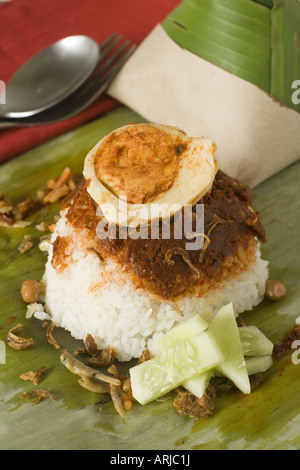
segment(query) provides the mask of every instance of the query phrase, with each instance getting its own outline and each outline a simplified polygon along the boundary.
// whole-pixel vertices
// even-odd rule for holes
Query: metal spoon
[[[54,123],[71,118],[81,112],[94,102],[100,95],[104,93],[112,81],[125,63],[136,49],[136,45],[127,40],[122,44],[119,43],[123,37],[114,32],[112,35],[99,45],[101,53],[97,65],[88,79],[70,95],[66,98],[50,108],[32,115],[20,118],[10,117],[2,117],[0,114],[0,129],[5,128],[35,126]]]
[[[18,70],[7,84],[6,89],[6,104],[0,106],[0,117],[9,118],[24,118],[45,110],[60,102],[75,91],[84,82],[94,69],[99,59],[99,46],[95,40],[83,35],[77,35],[64,38],[53,44],[35,55]]]

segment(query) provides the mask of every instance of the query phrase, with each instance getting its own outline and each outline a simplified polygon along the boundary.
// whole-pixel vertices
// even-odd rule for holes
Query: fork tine
[[[118,37],[113,38],[113,39],[110,43],[108,42],[105,47],[103,51],[100,48],[100,56],[98,64],[106,58],[107,56],[120,41],[121,41],[122,37],[121,35],[116,36]]]
[[[102,73],[97,74],[97,78],[101,80],[98,81],[94,79],[87,89],[87,86],[82,90],[82,94],[77,97],[78,100],[83,102],[79,110],[83,110],[101,94],[103,93],[121,68],[127,60],[132,54],[137,47],[134,43],[125,54],[113,65],[111,69],[104,74],[104,77]],[[101,70],[98,71],[101,72]]]
[[[130,48],[122,57],[113,67],[109,73],[109,79],[111,79],[120,69],[127,60],[132,54],[136,48],[136,46],[134,43]],[[121,54],[117,53],[115,58],[119,56]],[[126,43],[126,46],[131,43],[130,42],[129,40],[127,45]],[[122,53],[123,52],[123,50],[126,48],[123,48]],[[119,52],[121,53],[120,51],[117,52]]]
[[[107,38],[100,44],[99,45],[100,53],[101,51],[101,50],[105,48],[109,43],[110,42],[116,37],[118,33],[116,32],[115,32]]]
[[[107,59],[103,64],[102,61],[104,60],[101,59],[96,69],[93,73],[93,74],[90,78],[88,86],[89,87],[93,86],[94,83],[100,78],[104,76],[109,69],[118,58],[126,49],[129,46],[130,42],[128,39],[124,44],[116,50],[112,56]],[[85,84],[85,89],[87,89],[86,85]]]
[[[128,39],[123,45],[118,48],[112,56],[108,58],[102,66],[101,69],[102,73],[105,73],[108,69],[117,59],[126,49],[129,46],[130,42]]]
[[[100,78],[99,82],[98,83],[95,79],[91,85],[90,90],[93,86],[93,89],[95,89],[95,94],[98,86],[99,88],[99,92],[98,94],[102,93],[111,82],[116,75],[124,64],[132,54],[136,48],[136,45],[132,45],[128,51],[114,64],[110,70],[105,70],[104,74],[99,73],[98,77],[96,78]],[[98,71],[101,72],[101,70]]]

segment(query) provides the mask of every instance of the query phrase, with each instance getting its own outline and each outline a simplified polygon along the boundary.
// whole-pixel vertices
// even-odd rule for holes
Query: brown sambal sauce
[[[204,204],[204,224],[206,237],[202,249],[185,251],[186,243],[192,241],[186,239],[183,233],[183,239],[172,239],[172,223],[170,239],[99,239],[96,232],[98,223],[102,220],[101,215],[96,215],[97,207],[87,191],[88,181],[84,181],[63,201],[62,208],[68,210],[66,218],[76,229],[83,230],[88,239],[88,247],[96,251],[102,259],[112,257],[122,265],[126,267],[127,272],[131,273],[133,282],[164,299],[175,299],[181,295],[193,290],[194,295],[202,296],[201,286],[213,286],[217,282],[240,273],[248,268],[248,263],[255,261],[256,248],[257,244],[255,238],[266,243],[266,236],[259,212],[252,210],[252,192],[247,186],[219,170],[216,175],[212,188],[197,204]],[[61,255],[62,239],[57,244],[59,249],[54,245],[52,264],[56,269],[58,260],[62,263]]]

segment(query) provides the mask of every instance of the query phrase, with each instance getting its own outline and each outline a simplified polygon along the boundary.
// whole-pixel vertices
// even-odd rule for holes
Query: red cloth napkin
[[[23,0],[13,0],[7,3],[0,3],[1,32],[0,55],[0,80],[7,82],[16,70],[33,55],[53,42],[70,35],[82,34],[90,36],[99,43],[115,31],[121,34],[127,39],[131,40],[137,45],[147,36],[157,23],[161,22],[169,12],[179,4],[181,0],[52,0],[33,1]],[[54,124],[29,128],[20,128],[0,129],[0,163],[94,118],[121,105],[115,100],[105,95],[95,102],[87,109],[78,115],[68,120]]]

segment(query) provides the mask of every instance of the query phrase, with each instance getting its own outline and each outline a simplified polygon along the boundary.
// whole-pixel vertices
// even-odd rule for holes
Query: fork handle
[[[10,121],[4,120],[2,121],[0,117],[0,127],[1,129],[14,127],[19,124],[14,122],[13,121],[9,122]]]
[[[9,118],[1,118],[0,116],[0,130],[3,129],[7,129],[17,127],[27,127],[31,125],[29,124],[23,124],[19,121],[10,120]]]

